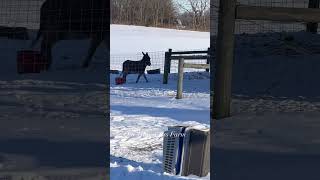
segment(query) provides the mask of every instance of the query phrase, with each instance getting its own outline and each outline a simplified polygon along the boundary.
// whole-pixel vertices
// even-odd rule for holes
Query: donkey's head
[[[142,52],[143,56],[142,62],[143,60],[147,66],[151,66],[151,63],[150,58],[148,54],[149,53],[146,53]]]

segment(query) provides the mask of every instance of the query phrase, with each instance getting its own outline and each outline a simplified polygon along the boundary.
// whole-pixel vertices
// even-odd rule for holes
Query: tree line
[[[210,19],[209,6],[210,0],[187,0],[178,2],[173,0],[111,0],[111,24],[119,24],[136,25],[158,27],[174,28],[183,29],[202,31],[209,31],[210,27]]]

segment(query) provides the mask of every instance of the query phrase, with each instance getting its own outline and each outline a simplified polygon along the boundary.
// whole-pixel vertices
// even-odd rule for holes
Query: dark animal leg
[[[139,74],[137,79],[136,82],[137,84],[142,74]]]
[[[100,39],[95,37],[93,38],[92,38],[90,47],[88,51],[88,54],[84,61],[82,66],[83,68],[87,68],[89,66],[90,62],[91,61],[94,54],[98,46],[101,44],[102,40],[100,37]]]
[[[37,43],[38,42],[40,38],[42,33],[40,29],[37,34],[37,35],[36,39],[33,40],[30,46],[30,48],[34,48]]]
[[[126,82],[126,78],[128,74],[127,73],[123,73],[123,77],[125,82]]]
[[[145,73],[143,73],[144,79],[145,77],[146,82],[148,82],[147,78],[146,77]]]
[[[55,44],[58,40],[58,34],[52,33],[45,33],[43,37],[43,39],[41,45],[41,55],[45,57],[48,63],[46,67],[46,69],[47,71],[50,67],[52,63],[52,49]]]

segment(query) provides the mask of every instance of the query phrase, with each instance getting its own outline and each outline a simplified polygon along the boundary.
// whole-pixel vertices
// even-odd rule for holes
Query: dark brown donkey
[[[52,56],[51,52],[53,47],[57,41],[65,39],[72,39],[72,34],[80,34],[85,35],[82,37],[78,36],[77,39],[82,38],[91,38],[91,44],[87,54],[81,66],[84,68],[88,67],[93,56],[97,48],[104,40],[108,47],[110,42],[106,42],[107,33],[109,30],[109,4],[109,0],[47,0],[41,5],[40,16],[40,27],[36,39],[32,43],[32,48],[42,36],[41,49],[41,54],[47,58],[49,63],[47,68],[48,70],[52,62]],[[77,36],[73,36],[74,39]]]
[[[138,61],[135,61],[127,60],[124,62],[123,63],[123,69],[121,74],[125,80],[126,82],[126,78],[128,74],[138,74],[138,76],[136,82],[137,84],[140,78],[142,74],[143,75],[146,81],[147,82],[148,82],[148,78],[147,80],[145,73],[145,70],[147,66],[151,66],[150,56],[146,53],[142,52],[143,56],[142,60]]]

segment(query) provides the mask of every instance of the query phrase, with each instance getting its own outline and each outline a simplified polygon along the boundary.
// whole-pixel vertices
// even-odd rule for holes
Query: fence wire
[[[235,24],[236,44],[236,55],[240,53],[245,49],[251,49],[251,54],[262,54],[269,55],[276,54],[274,55],[285,54],[290,55],[313,54],[317,54],[320,50],[320,46],[314,38],[318,39],[317,35],[305,34],[303,36],[314,36],[311,38],[299,38],[302,34],[298,34],[305,32],[307,23],[289,22],[264,21],[262,20],[241,20],[237,19]],[[262,7],[277,7],[300,8],[308,8],[309,4],[309,0],[237,0],[237,5],[246,5]],[[211,7],[211,38],[216,38],[218,27],[219,0],[212,0]],[[257,44],[257,40],[264,44],[262,49],[268,49],[267,44],[273,44],[273,48],[268,51],[264,52],[258,52],[259,50],[252,44]],[[295,41],[287,40],[291,37],[295,36]],[[251,44],[250,46],[245,46],[244,43],[247,42]],[[318,34],[320,29],[320,26],[318,26]]]
[[[296,32],[303,31],[307,28],[305,23],[289,23],[269,21],[242,20],[236,20],[235,31],[236,34],[241,34],[245,33],[252,34],[260,33],[277,32]],[[279,7],[302,8],[308,8],[309,0],[237,0],[237,4],[242,5],[246,5],[262,7]],[[210,5],[211,11],[211,28],[210,28],[212,35],[216,35],[218,30],[218,18],[219,4],[219,0],[211,0],[211,7]],[[320,30],[319,26],[318,31]]]
[[[24,27],[28,29],[37,29],[39,28],[40,18],[40,10],[41,6],[45,0],[1,0],[0,3],[0,26],[15,27]]]
[[[39,56],[47,64],[45,70],[50,69],[57,59],[55,55],[59,55],[59,62],[66,61],[63,59],[80,59],[76,62],[70,62],[70,67],[89,67],[94,60],[98,47],[106,40],[109,33],[109,19],[110,21],[108,1],[104,0],[0,0],[0,50],[5,51],[10,50],[10,55],[15,49],[19,53],[23,51],[28,54],[29,53],[28,57],[24,56],[16,60],[20,62],[38,63],[36,56]],[[63,40],[83,40],[90,39],[88,51],[82,54],[82,59],[76,58],[72,58],[60,56],[61,50],[58,52],[53,50],[56,45]],[[71,52],[80,47],[80,44],[75,41],[68,46],[64,46],[63,49],[67,49]],[[81,53],[73,53],[80,56]],[[23,40],[21,41],[10,41],[12,40]],[[105,64],[107,57],[104,57]]]

